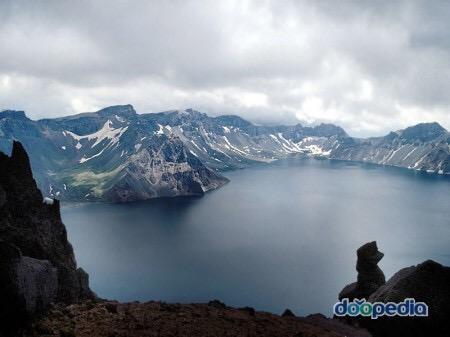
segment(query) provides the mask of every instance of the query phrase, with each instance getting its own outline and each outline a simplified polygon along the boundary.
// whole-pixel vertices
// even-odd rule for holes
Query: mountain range
[[[131,105],[109,107],[98,111],[51,119],[31,120],[21,111],[7,110],[0,112],[0,151],[10,153],[13,139],[20,141],[29,154],[35,178],[44,196],[65,200],[83,200],[130,201],[161,197],[199,195],[222,186],[228,181],[220,172],[241,168],[260,163],[268,163],[293,155],[363,162],[402,167],[439,174],[450,174],[450,133],[437,123],[422,123],[384,136],[363,139],[351,137],[340,127],[330,124],[322,124],[312,127],[299,124],[287,126],[266,126],[256,125],[238,116],[232,115],[212,117],[192,109],[167,111],[158,113],[138,114]]]

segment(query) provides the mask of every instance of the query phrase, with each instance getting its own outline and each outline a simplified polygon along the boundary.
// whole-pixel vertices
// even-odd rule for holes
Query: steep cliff
[[[96,297],[88,287],[88,276],[81,268],[77,268],[72,247],[68,241],[65,227],[61,220],[59,201],[55,200],[44,202],[42,194],[38,188],[33,177],[27,153],[19,142],[13,142],[11,158],[0,152],[0,308],[0,322],[9,322],[11,326],[20,325],[29,317],[36,313],[46,309],[50,304],[55,302],[74,303],[84,299]]]

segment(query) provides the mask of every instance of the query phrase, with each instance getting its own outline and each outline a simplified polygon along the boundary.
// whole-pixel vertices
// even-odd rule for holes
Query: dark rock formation
[[[378,250],[376,241],[366,243],[357,250],[357,259],[356,270],[358,271],[357,282],[347,285],[339,294],[339,299],[348,298],[351,300],[356,298],[359,299],[366,298],[384,284],[385,284],[385,278],[384,274],[377,264],[383,258],[384,254]]]
[[[254,316],[256,312],[254,308],[253,307],[249,307],[247,306],[245,307],[244,307],[237,309],[248,313],[249,315]]]
[[[296,317],[294,313],[289,309],[285,309],[285,310],[282,314],[281,316],[284,317]]]
[[[220,301],[220,300],[215,299],[210,301],[209,301],[208,305],[212,307],[213,307],[217,308],[222,309],[226,308],[226,304]]]
[[[50,304],[56,300],[58,287],[57,270],[48,260],[40,260],[28,257],[23,257],[18,248],[3,241],[0,241],[0,265],[3,284],[9,284],[8,293],[18,295],[19,301],[14,301],[18,306],[23,305],[22,309],[26,312],[37,312],[47,308]]]
[[[95,298],[88,285],[88,275],[82,270],[77,268],[72,247],[68,241],[65,227],[61,221],[59,201],[55,200],[52,204],[45,203],[33,177],[27,154],[20,143],[14,141],[11,158],[0,152],[0,299],[0,321],[15,324],[22,324],[21,320],[47,308],[53,302],[74,303],[87,298]]]
[[[445,267],[438,263],[431,260],[427,260],[419,265],[403,268],[389,279],[386,284],[382,286],[369,297],[369,302],[401,302],[408,298],[414,298],[416,302],[423,302],[428,305],[429,311],[429,317],[418,317],[414,318],[408,317],[403,318],[395,317],[384,317],[380,318],[368,325],[375,335],[380,336],[397,336],[401,335],[414,336],[448,336],[450,332],[450,322],[448,318],[450,317],[450,267]]]
[[[358,258],[357,269],[359,273],[357,282],[345,287],[339,295],[339,299],[346,298],[365,298],[370,302],[381,302],[386,303],[390,302],[399,303],[411,298],[418,302],[424,302],[429,308],[429,317],[414,317],[384,316],[374,319],[359,316],[350,318],[346,316],[345,321],[367,328],[375,337],[414,336],[424,336],[443,337],[449,335],[450,329],[450,304],[450,267],[446,267],[432,260],[428,260],[416,266],[404,268],[395,274],[385,283],[382,271],[378,268],[377,263],[384,255],[378,251],[375,241],[362,246],[358,251]]]

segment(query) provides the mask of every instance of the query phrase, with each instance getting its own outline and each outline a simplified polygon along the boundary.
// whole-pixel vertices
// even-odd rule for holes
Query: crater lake
[[[345,162],[293,159],[224,173],[231,180],[227,185],[202,197],[161,199],[122,204],[95,203],[65,204],[62,210],[62,216],[79,265],[89,273],[92,288],[100,297],[125,301],[142,301],[157,300],[182,303],[203,302],[218,299],[230,306],[239,307],[247,306],[280,314],[287,307],[299,316],[319,312],[330,315],[339,292],[345,285],[356,280],[356,249],[365,243],[376,239],[379,249],[386,254],[379,265],[388,278],[401,268],[417,264],[429,259],[450,266],[450,178],[441,176],[415,172],[405,169]]]

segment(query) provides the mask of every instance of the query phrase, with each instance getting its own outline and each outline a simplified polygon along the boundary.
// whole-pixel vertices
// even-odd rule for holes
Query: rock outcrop
[[[384,275],[377,264],[384,255],[378,251],[375,241],[364,245],[358,249],[358,261],[357,265],[358,275],[358,282],[346,286],[339,294],[339,298],[359,299],[364,298],[373,303],[378,302],[386,303],[390,302],[399,303],[407,299],[413,299],[417,302],[423,302],[429,307],[428,317],[415,317],[383,316],[376,319],[358,316],[344,319],[348,322],[367,328],[375,337],[414,336],[429,336],[438,337],[448,336],[450,329],[450,305],[450,267],[446,267],[432,260],[428,260],[418,265],[401,269],[386,282],[384,280]]]
[[[27,153],[19,142],[14,142],[11,157],[0,152],[0,322],[8,322],[11,327],[23,324],[24,320],[43,310],[47,309],[52,302],[74,303],[87,298],[95,299],[95,295],[89,288],[87,274],[81,269],[77,269],[76,263],[72,247],[68,241],[65,227],[61,220],[59,203],[57,199],[51,204],[43,202],[43,196],[37,186],[33,177]],[[6,329],[6,323],[1,327]]]
[[[58,286],[57,270],[49,261],[36,259],[22,256],[20,249],[13,245],[0,240],[0,273],[2,276],[2,284],[7,290],[8,294],[13,296],[8,304],[8,310],[10,310],[12,305],[16,306],[20,310],[31,313],[41,311],[48,307],[52,302],[56,301]]]
[[[339,299],[348,298],[349,300],[366,298],[384,284],[385,284],[385,278],[384,274],[377,264],[383,258],[384,254],[378,250],[376,240],[365,244],[357,250],[357,259],[356,270],[358,271],[357,282],[348,285],[339,293]]]
[[[408,298],[413,298],[418,302],[424,302],[429,308],[429,317],[407,317],[403,318],[395,317],[383,317],[369,325],[368,325],[376,336],[397,336],[401,335],[414,336],[448,336],[450,331],[450,322],[448,319],[450,316],[450,267],[446,267],[432,260],[427,260],[419,265],[403,268],[389,279],[386,284],[382,286],[369,297],[369,302],[400,302]]]

